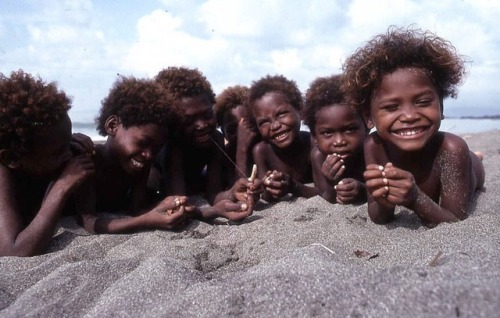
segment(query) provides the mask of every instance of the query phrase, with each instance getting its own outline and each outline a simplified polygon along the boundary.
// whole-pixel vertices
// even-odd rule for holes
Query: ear
[[[362,115],[364,120],[365,124],[369,130],[373,129],[375,125],[374,124],[371,118],[370,112],[368,111],[363,111]]]
[[[1,149],[0,152],[0,163],[7,167],[11,169],[18,169],[20,166],[18,155],[12,151],[7,149]]]
[[[115,115],[110,115],[105,122],[104,127],[107,134],[107,135],[111,136],[115,136],[116,132],[117,129],[120,123],[119,118]]]

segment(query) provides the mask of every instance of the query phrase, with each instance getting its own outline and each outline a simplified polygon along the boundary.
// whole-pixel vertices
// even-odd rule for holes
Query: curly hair
[[[433,83],[441,99],[448,97],[457,97],[457,87],[463,80],[465,73],[465,58],[457,54],[455,47],[449,42],[430,32],[410,27],[406,29],[390,26],[386,34],[377,35],[364,46],[356,50],[343,64],[345,79],[343,87],[350,102],[357,107],[368,109],[374,92],[379,88],[384,75],[391,73],[399,68],[410,67],[420,68],[426,71]]]
[[[266,93],[273,92],[282,94],[288,103],[292,105],[295,109],[301,112],[303,105],[303,100],[302,95],[295,82],[295,81],[287,79],[287,78],[281,75],[277,75],[273,76],[268,75],[258,80],[253,82],[250,88],[249,97],[249,105],[251,110],[253,111],[254,103],[257,100],[263,97]]]
[[[215,103],[215,95],[209,82],[203,74],[197,69],[191,69],[184,67],[169,67],[162,70],[156,75],[155,80],[168,90],[174,100],[179,100],[185,97],[196,97],[201,95],[205,95],[213,106]],[[174,112],[179,116],[181,115],[180,109],[177,108],[178,104],[174,105]]]
[[[222,125],[224,114],[225,114],[238,106],[242,105],[247,108],[247,99],[249,91],[249,87],[238,85],[232,86],[225,89],[216,97],[215,112],[218,124],[220,126]]]
[[[71,107],[71,99],[62,91],[58,90],[55,82],[46,83],[39,77],[35,77],[19,69],[17,72],[12,72],[9,78],[0,72],[0,148],[13,150],[19,153],[29,153],[33,148],[33,143],[35,135],[43,132],[52,126],[56,125],[63,118],[67,115],[68,111]]]
[[[115,82],[109,92],[108,96],[102,100],[99,114],[96,118],[97,131],[101,136],[106,136],[105,122],[110,116],[115,115],[119,118],[122,125],[127,128],[133,126],[152,124],[162,125],[166,127],[169,123],[170,113],[173,103],[172,99],[166,90],[153,80],[147,79],[139,79],[132,77],[120,76]]]
[[[347,102],[341,87],[342,79],[341,75],[333,75],[326,77],[319,77],[314,80],[306,92],[305,101],[305,107],[303,111],[304,123],[309,126],[311,133],[314,134],[316,119],[316,114],[324,107],[330,106],[334,104],[344,104]]]

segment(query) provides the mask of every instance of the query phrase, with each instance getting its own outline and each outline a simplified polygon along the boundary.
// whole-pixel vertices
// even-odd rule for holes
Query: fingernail
[[[334,187],[335,191],[337,189],[337,185],[335,185]]]
[[[340,167],[343,169],[345,169],[345,166],[343,165]]]
[[[378,169],[381,171],[385,170],[384,169],[384,167],[380,165],[379,164]]]
[[[339,181],[338,184],[343,184],[343,181]]]
[[[389,191],[389,187],[387,186],[383,187],[387,190],[385,191]]]
[[[241,207],[241,211],[245,211],[248,207],[246,203],[242,203]]]
[[[383,180],[384,184],[388,184],[388,182],[387,178],[383,178]]]
[[[382,176],[385,177],[386,177],[386,175],[385,171],[382,171]]]

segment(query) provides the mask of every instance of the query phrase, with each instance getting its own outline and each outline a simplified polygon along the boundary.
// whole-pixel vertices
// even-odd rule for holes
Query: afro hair
[[[373,94],[380,86],[383,76],[391,73],[400,68],[413,67],[422,69],[428,73],[441,99],[448,97],[457,97],[457,85],[461,84],[465,74],[464,58],[458,55],[454,46],[449,42],[430,32],[410,27],[406,29],[390,26],[386,34],[377,35],[364,46],[355,51],[344,63],[343,68],[345,75],[343,87],[351,103],[368,111]]]
[[[247,100],[249,91],[249,87],[237,85],[226,88],[216,98],[215,108],[215,112],[218,124],[220,126],[222,125],[224,114],[225,114],[238,106],[242,105],[247,108]]]
[[[273,92],[278,93],[283,95],[286,101],[296,109],[300,113],[302,109],[303,105],[303,100],[302,95],[295,82],[295,81],[287,79],[287,78],[281,75],[277,75],[273,76],[268,75],[256,81],[254,81],[250,88],[249,97],[249,105],[251,110],[253,111],[254,102],[259,99],[263,97],[266,93]]]
[[[309,126],[311,132],[313,135],[315,130],[316,116],[317,112],[321,110],[322,108],[336,104],[346,104],[346,100],[344,94],[341,90],[341,85],[342,81],[340,75],[334,75],[326,77],[318,77],[311,83],[306,93],[305,100],[305,106],[303,114],[305,124]]]
[[[35,135],[58,123],[62,118],[66,117],[71,105],[71,100],[64,92],[59,90],[54,82],[46,83],[39,77],[35,77],[21,70],[16,72],[12,72],[10,78],[0,73],[0,148],[13,150],[19,153],[25,153],[30,152],[33,148],[33,141]]]
[[[162,125],[166,127],[169,123],[170,114],[173,101],[169,94],[163,87],[153,80],[147,79],[139,79],[132,77],[121,76],[116,80],[107,97],[103,99],[101,108],[98,117],[96,118],[97,130],[101,136],[106,136],[105,123],[110,116],[115,115],[119,118],[124,127],[139,126],[141,125],[152,124]]]

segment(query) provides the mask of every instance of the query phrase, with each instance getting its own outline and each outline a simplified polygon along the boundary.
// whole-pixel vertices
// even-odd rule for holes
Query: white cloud
[[[153,76],[161,69],[170,65],[197,67],[206,75],[217,93],[229,85],[242,84],[247,85],[265,75],[280,73],[297,82],[304,92],[315,77],[339,73],[342,61],[357,48],[375,35],[386,31],[389,25],[407,26],[413,23],[424,29],[428,29],[451,41],[461,54],[467,55],[473,61],[467,81],[459,93],[459,103],[474,101],[475,107],[480,106],[485,94],[493,94],[499,81],[500,65],[498,50],[500,43],[500,20],[500,2],[484,0],[453,1],[379,0],[332,1],[328,0],[273,0],[258,2],[251,0],[226,1],[220,0],[194,1],[164,0],[156,5],[130,1],[116,5],[109,2],[93,2],[89,0],[50,0],[42,2],[33,2],[20,0],[16,11],[0,12],[0,61],[3,72],[24,68],[49,80],[56,80],[75,97],[73,113],[89,111],[94,116],[117,74]]]

